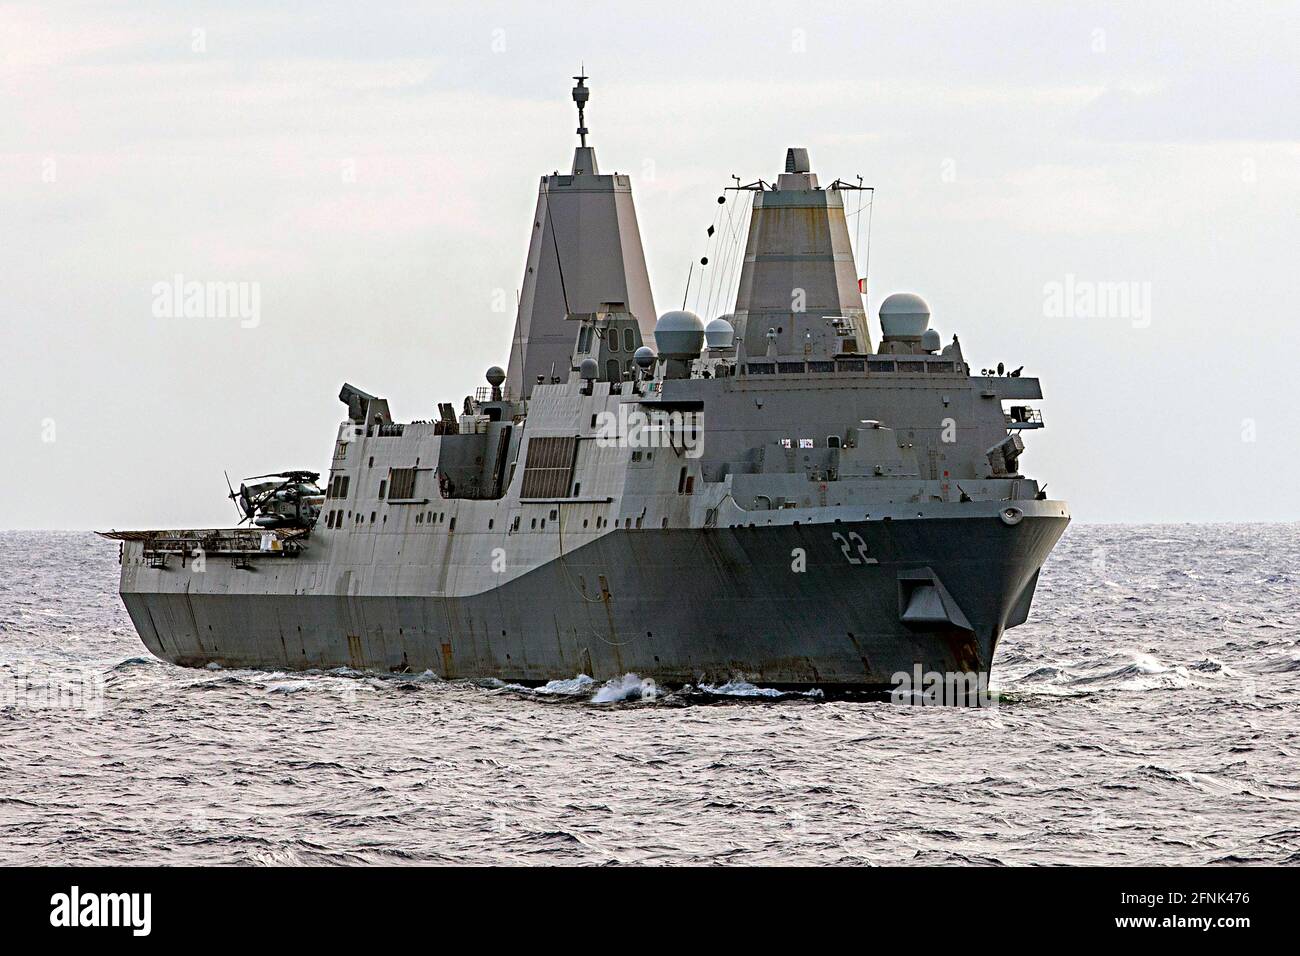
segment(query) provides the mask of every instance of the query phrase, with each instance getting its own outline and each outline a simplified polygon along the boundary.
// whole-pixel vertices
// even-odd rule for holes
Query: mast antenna
[[[585,65],[580,65],[580,74],[572,78],[578,82],[572,91],[572,97],[578,109],[578,115],[579,125],[576,131],[580,138],[580,145],[586,148],[586,138],[588,131],[585,125],[585,107],[590,95],[590,91],[585,85],[585,80],[589,78],[585,74]]]

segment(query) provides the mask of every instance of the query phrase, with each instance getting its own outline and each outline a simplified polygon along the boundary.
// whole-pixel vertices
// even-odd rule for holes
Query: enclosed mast
[[[569,175],[556,174],[542,176],[505,384],[509,399],[527,399],[538,381],[567,380],[573,344],[572,326],[566,324],[566,314],[598,312],[606,303],[623,303],[636,318],[645,340],[651,339],[656,315],[631,190],[630,177],[624,174],[600,174],[593,147],[586,144],[585,107],[589,95],[584,76],[578,76],[572,95],[579,111],[578,141]]]
[[[789,148],[784,170],[773,187],[760,183],[755,187],[752,212],[734,314],[737,337],[744,341],[747,354],[754,355],[770,350],[781,356],[800,357],[831,354],[843,347],[845,337],[830,320],[844,318],[841,328],[851,329],[850,342],[853,351],[870,352],[871,346],[839,182],[823,189],[811,169],[807,149]]]

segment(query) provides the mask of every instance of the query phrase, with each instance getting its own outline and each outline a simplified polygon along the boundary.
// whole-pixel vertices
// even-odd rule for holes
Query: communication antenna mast
[[[586,148],[586,137],[588,130],[585,125],[585,106],[589,99],[590,91],[585,85],[585,81],[588,77],[585,73],[585,65],[580,65],[580,74],[572,78],[578,82],[572,91],[572,97],[577,107],[579,124],[576,131],[580,138],[580,145]]]

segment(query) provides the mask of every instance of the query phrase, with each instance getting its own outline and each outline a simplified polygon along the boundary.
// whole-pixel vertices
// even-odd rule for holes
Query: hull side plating
[[[1065,517],[1029,516],[1010,528],[994,517],[710,529],[615,531],[486,592],[467,596],[239,593],[240,575],[258,575],[211,559],[202,589],[147,590],[140,581],[122,597],[150,652],[173,663],[291,670],[345,667],[534,683],[585,673],[602,680],[633,672],[668,685],[742,678],[777,686],[885,688],[899,671],[987,672],[1002,630],[1024,618],[1040,566],[1068,523]],[[903,623],[910,581],[932,579],[943,587],[971,625]],[[835,533],[860,536],[873,563],[851,563]],[[231,576],[225,583],[208,579],[209,574]],[[188,571],[149,571],[167,577]]]

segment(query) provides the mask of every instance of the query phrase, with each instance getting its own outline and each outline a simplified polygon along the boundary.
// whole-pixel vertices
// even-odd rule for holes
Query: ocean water
[[[1300,862],[1300,525],[1087,526],[1075,524],[1048,561],[1029,623],[1005,635],[994,668],[996,707],[953,709],[782,695],[743,681],[646,698],[635,674],[605,685],[579,675],[539,689],[343,672],[305,674],[183,669],[153,659],[139,642],[116,594],[116,545],[84,533],[2,532],[0,544],[0,864],[633,863],[666,864],[1231,864]]]

